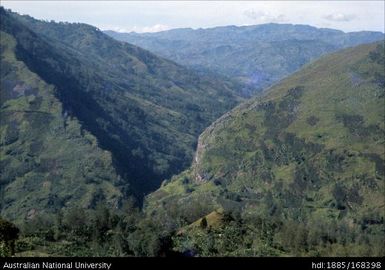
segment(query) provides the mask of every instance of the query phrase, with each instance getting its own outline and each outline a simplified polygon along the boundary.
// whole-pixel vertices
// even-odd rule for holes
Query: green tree
[[[13,255],[15,251],[15,241],[18,237],[19,233],[19,229],[12,223],[5,220],[0,217],[0,257],[8,257]]]
[[[206,217],[203,217],[200,223],[200,227],[205,229],[205,227],[206,229],[208,225]]]

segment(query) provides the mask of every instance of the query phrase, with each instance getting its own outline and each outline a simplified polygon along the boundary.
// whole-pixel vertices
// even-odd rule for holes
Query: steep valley
[[[0,7],[0,53],[1,57],[0,130],[0,256],[263,256],[384,256],[385,158],[385,46],[383,33],[366,31],[351,33],[302,25],[270,24],[242,27],[229,26],[210,29],[180,29],[148,34],[121,34],[106,32],[87,24],[38,20]]]
[[[31,211],[46,211],[68,206],[79,200],[98,200],[115,195],[122,198],[133,196],[140,202],[145,194],[157,188],[163,180],[187,167],[191,162],[198,135],[212,121],[243,99],[236,93],[237,85],[208,76],[199,76],[185,68],[131,45],[116,41],[90,25],[46,22],[7,11],[1,8],[2,54],[2,106],[1,110],[2,126],[2,156],[2,212],[6,217],[23,218]],[[17,194],[39,192],[42,183],[55,189],[42,196],[47,198],[38,203],[40,196],[23,196],[23,207],[19,207]],[[79,183],[79,189],[68,186],[68,192],[59,193],[49,179],[56,181]],[[90,150],[104,154],[103,162],[96,160],[81,162],[83,156],[76,151],[84,151],[84,158]],[[93,183],[92,191],[80,189],[82,181]],[[79,147],[77,140],[88,140],[89,151]],[[56,128],[50,126],[52,109],[55,113]],[[79,199],[81,192],[91,192],[87,199]],[[111,186],[112,192],[98,184],[103,182]],[[66,144],[54,141],[64,135]],[[73,129],[79,135],[65,135]],[[41,169],[46,175],[32,175]],[[122,205],[120,199],[115,202],[116,206]],[[71,165],[64,165],[63,160],[68,160]],[[27,125],[24,130],[19,130],[23,125]],[[91,206],[88,202],[80,206]],[[16,190],[9,190],[11,186]]]

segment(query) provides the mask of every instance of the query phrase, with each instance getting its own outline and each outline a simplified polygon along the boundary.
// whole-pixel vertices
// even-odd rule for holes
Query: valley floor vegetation
[[[292,219],[282,219],[275,215],[253,215],[241,216],[237,213],[222,211],[218,211],[200,220],[186,231],[183,231],[183,226],[189,226],[188,220],[171,221],[166,225],[143,215],[139,210],[128,204],[120,213],[110,211],[104,205],[99,205],[92,211],[76,208],[61,212],[57,215],[52,216],[40,216],[18,227],[2,219],[0,223],[0,256],[9,256],[380,256],[384,256],[383,235],[383,221],[378,217],[369,215],[362,219],[358,225],[354,226],[346,222],[332,221],[321,218],[302,223]],[[190,213],[194,216],[200,213]]]

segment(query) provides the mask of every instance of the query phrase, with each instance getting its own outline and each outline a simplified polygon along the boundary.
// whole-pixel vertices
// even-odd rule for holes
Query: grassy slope
[[[307,224],[314,222],[334,222],[338,225],[347,224],[356,231],[355,235],[367,235],[379,239],[383,238],[384,198],[384,75],[384,46],[377,44],[359,46],[326,56],[289,77],[267,91],[263,97],[246,102],[212,124],[200,137],[195,162],[191,169],[172,179],[156,192],[148,196],[147,207],[148,213],[180,218],[191,222],[219,208],[239,213],[245,218],[256,215],[268,218]],[[284,250],[283,242],[278,239],[277,248],[266,255],[279,254]],[[185,205],[181,211],[174,210],[174,205]],[[363,255],[366,246],[356,254]],[[284,253],[292,254],[293,250],[288,249]],[[205,204],[199,207],[201,199]],[[330,255],[332,251],[323,251]],[[161,209],[154,206],[163,205]]]
[[[62,112],[62,105],[54,95],[55,87],[46,83],[37,75],[29,70],[23,62],[17,60],[15,54],[16,40],[9,34],[1,31],[1,113],[0,138],[1,150],[0,154],[1,170],[1,214],[6,218],[20,222],[25,218],[32,219],[36,214],[53,212],[64,207],[78,206],[87,207],[93,207],[100,200],[104,199],[112,207],[116,207],[120,202],[122,195],[118,188],[119,178],[112,165],[111,154],[99,148],[95,137],[83,129],[76,118],[65,117]]]
[[[234,90],[235,85],[207,76],[200,76],[170,61],[158,57],[137,47],[114,40],[94,27],[83,24],[53,23],[38,21],[32,18],[4,11],[2,27],[16,38],[18,45],[16,49],[17,58],[25,62],[27,66],[44,80],[56,87],[56,96],[63,104],[64,113],[79,119],[83,128],[87,130],[97,138],[100,147],[111,152],[114,166],[127,184],[128,182],[139,200],[143,195],[158,187],[162,180],[183,169],[190,163],[199,133],[221,114],[236,105],[240,98]]]

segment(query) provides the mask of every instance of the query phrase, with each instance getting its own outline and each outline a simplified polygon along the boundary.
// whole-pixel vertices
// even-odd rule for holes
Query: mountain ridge
[[[318,28],[306,25],[278,24],[263,24],[251,26],[227,26],[202,29],[175,29],[153,33],[132,34],[128,33],[105,32],[116,39],[140,46],[166,58],[171,59],[183,65],[191,67],[203,73],[209,71],[239,80],[251,87],[249,97],[295,71],[305,64],[316,59],[320,56],[343,48],[360,44],[373,42],[384,38],[384,33],[367,31],[344,33],[343,31],[325,28]]]
[[[133,31],[127,32],[120,32],[112,30],[106,29],[102,32],[115,32],[129,34],[134,33],[140,35],[152,35],[157,33],[177,31],[190,30],[194,31],[195,30],[214,30],[218,29],[231,28],[235,29],[237,28],[252,29],[260,27],[273,26],[290,26],[307,28],[312,29],[317,29],[324,30],[332,32],[353,33],[370,32],[375,32],[384,34],[384,32],[378,31],[363,30],[349,31],[325,27],[319,27],[305,24],[285,23],[265,23],[261,24],[257,24],[253,25],[254,24],[244,25],[224,25],[209,27],[203,27],[193,28],[189,27],[173,28],[168,30],[164,30],[156,32],[137,32]]]

